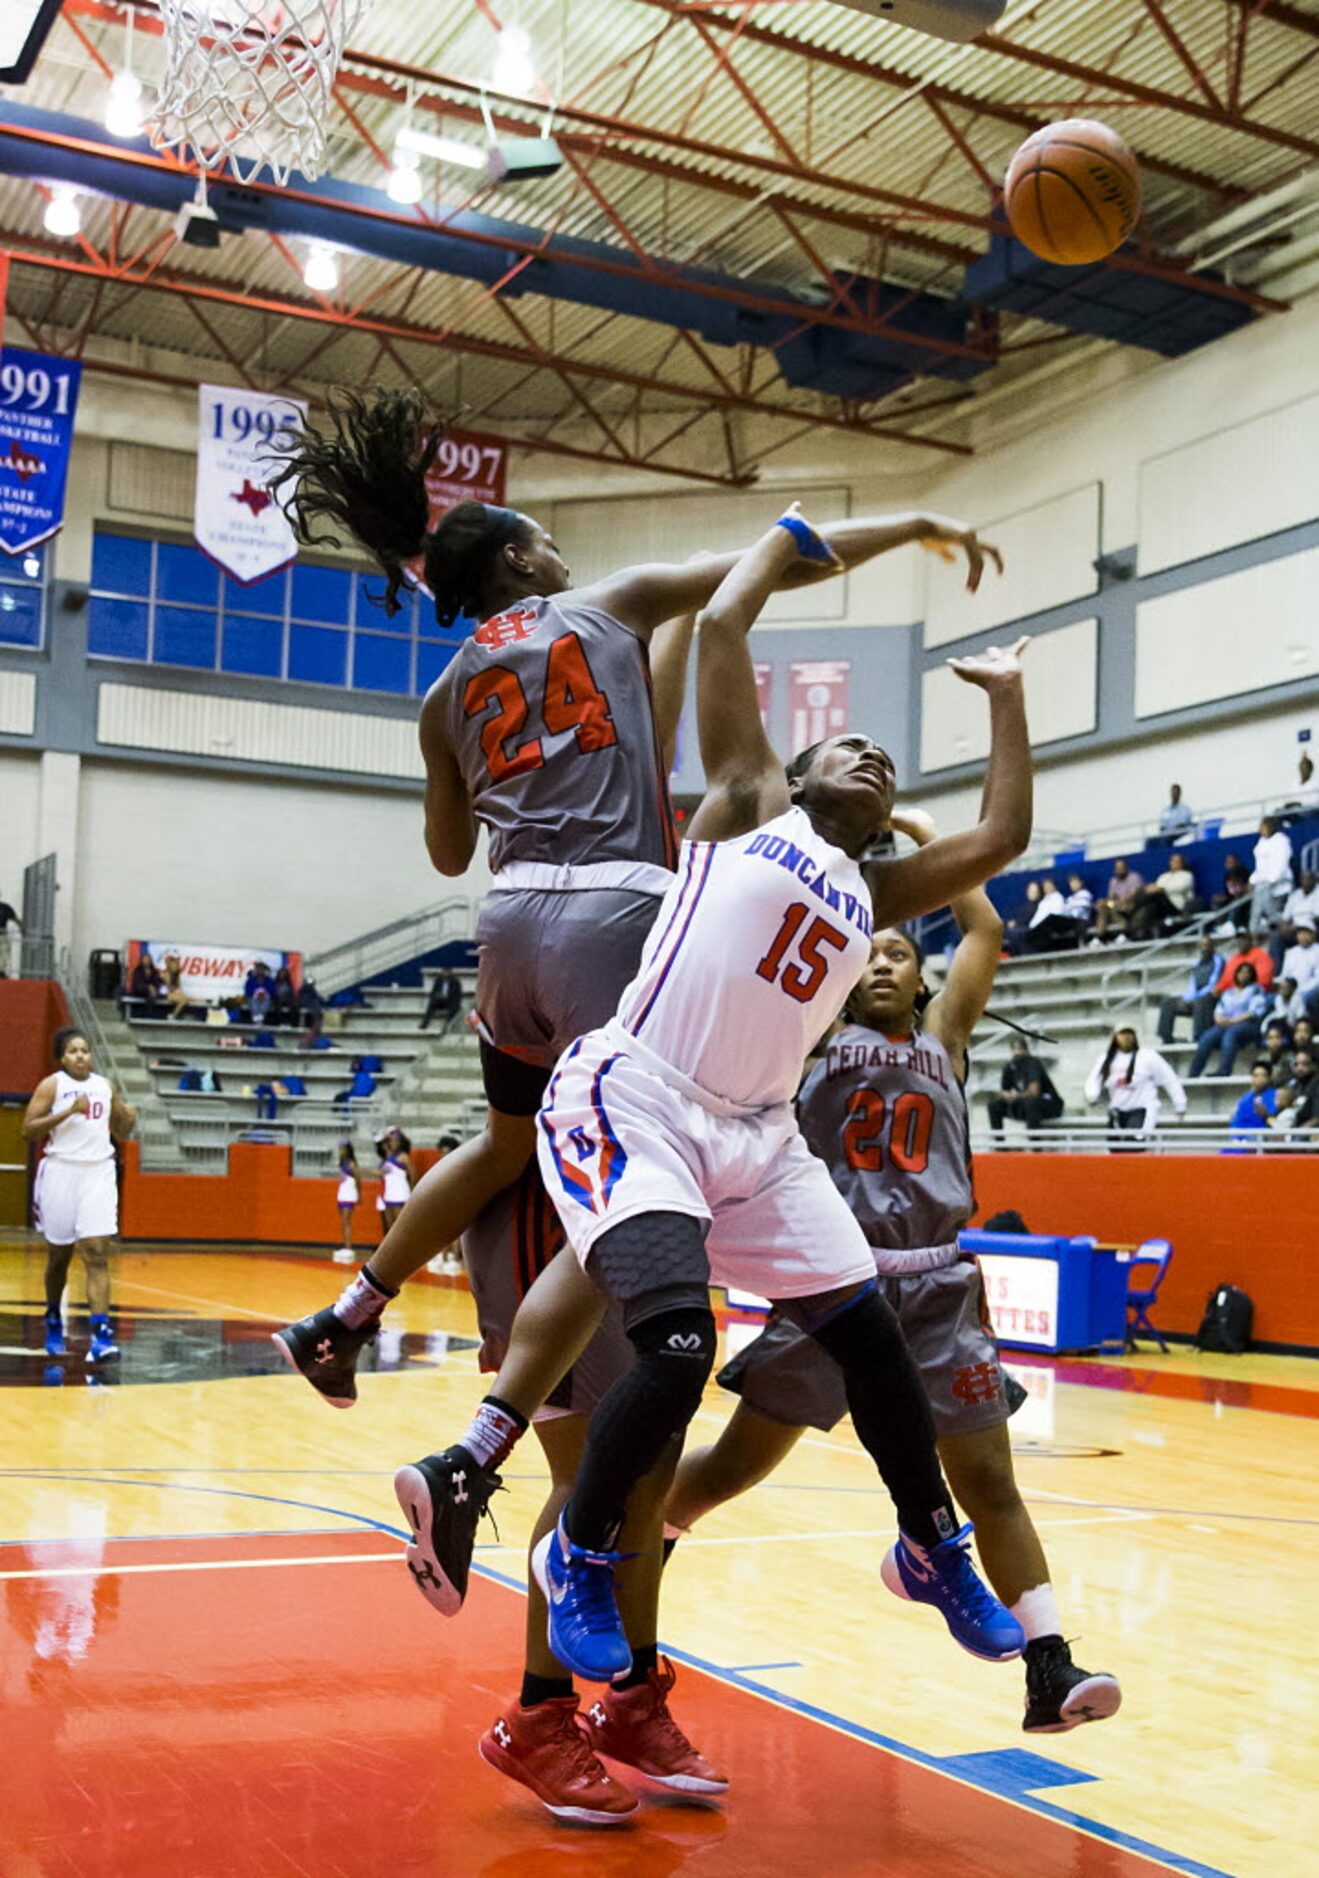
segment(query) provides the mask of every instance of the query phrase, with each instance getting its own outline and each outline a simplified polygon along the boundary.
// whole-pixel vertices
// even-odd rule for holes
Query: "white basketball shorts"
[[[538,1152],[543,1179],[577,1255],[584,1265],[598,1235],[626,1218],[653,1211],[680,1212],[710,1224],[707,1244],[713,1283],[748,1289],[774,1300],[811,1296],[843,1285],[874,1280],[874,1256],[823,1164],[806,1147],[789,1104],[750,1112],[721,1103],[661,1064],[616,1022],[577,1041],[559,1061],[538,1118]]]
[[[82,1240],[111,1237],[118,1233],[118,1201],[115,1163],[112,1158],[97,1162],[71,1162],[47,1157],[39,1164],[34,1191],[34,1208],[38,1230],[49,1245],[66,1246]]]

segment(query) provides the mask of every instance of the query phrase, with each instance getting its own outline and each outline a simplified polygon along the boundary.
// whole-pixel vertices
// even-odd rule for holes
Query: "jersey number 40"
[[[544,674],[540,714],[545,730],[555,736],[575,729],[577,750],[591,753],[617,744],[618,739],[606,696],[597,686],[578,635],[569,632],[554,641],[549,650]],[[481,730],[480,741],[492,782],[500,782],[542,767],[545,761],[542,739],[536,735],[510,751],[508,745],[526,726],[530,705],[519,674],[509,666],[492,666],[471,678],[464,694],[464,712],[469,719],[496,705]]]

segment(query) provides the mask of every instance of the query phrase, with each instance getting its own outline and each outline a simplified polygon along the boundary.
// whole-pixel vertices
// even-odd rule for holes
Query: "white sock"
[[[1023,1592],[1010,1608],[1012,1614],[1020,1624],[1028,1642],[1047,1636],[1062,1636],[1062,1627],[1054,1592],[1050,1583],[1046,1583]]]
[[[481,1402],[473,1419],[457,1444],[469,1452],[482,1468],[498,1467],[508,1455],[526,1429],[528,1423],[514,1412],[494,1401],[487,1399]]]
[[[332,1308],[335,1315],[349,1328],[359,1328],[381,1315],[386,1305],[398,1293],[385,1289],[364,1267],[345,1288]]]

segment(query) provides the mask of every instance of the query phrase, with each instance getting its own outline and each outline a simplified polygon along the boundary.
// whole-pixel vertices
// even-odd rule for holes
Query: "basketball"
[[[1140,214],[1139,168],[1131,151],[1117,132],[1094,120],[1070,119],[1047,126],[1034,133],[1015,152],[1006,175],[1004,197],[1006,211],[1015,237],[1040,258],[1063,265],[1093,264],[1114,252],[1130,234]]]

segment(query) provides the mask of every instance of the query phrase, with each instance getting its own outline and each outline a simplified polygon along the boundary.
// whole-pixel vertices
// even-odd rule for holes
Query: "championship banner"
[[[444,512],[464,501],[473,500],[496,506],[504,506],[508,446],[503,438],[449,429],[440,444],[435,459],[427,473],[426,484],[430,505],[432,527]]]
[[[272,980],[280,968],[288,967],[295,986],[301,985],[302,954],[268,948],[242,948],[149,939],[128,941],[125,953],[125,981],[130,980],[134,967],[147,955],[161,972],[168,957],[177,958],[181,974],[181,986],[190,1001],[213,1004],[243,994],[246,979],[256,961],[265,961]]]
[[[0,547],[11,556],[23,553],[51,538],[62,527],[67,476],[81,372],[81,363],[6,346],[0,353]]]
[[[840,734],[846,730],[849,710],[850,660],[816,660],[795,662],[790,665],[789,687],[790,751],[796,753],[828,737]]]
[[[199,424],[194,527],[197,544],[224,572],[241,585],[250,585],[276,572],[297,558],[293,529],[268,485],[278,468],[278,454],[271,449],[279,433],[304,428],[306,404],[290,397],[204,384],[199,387]]]

